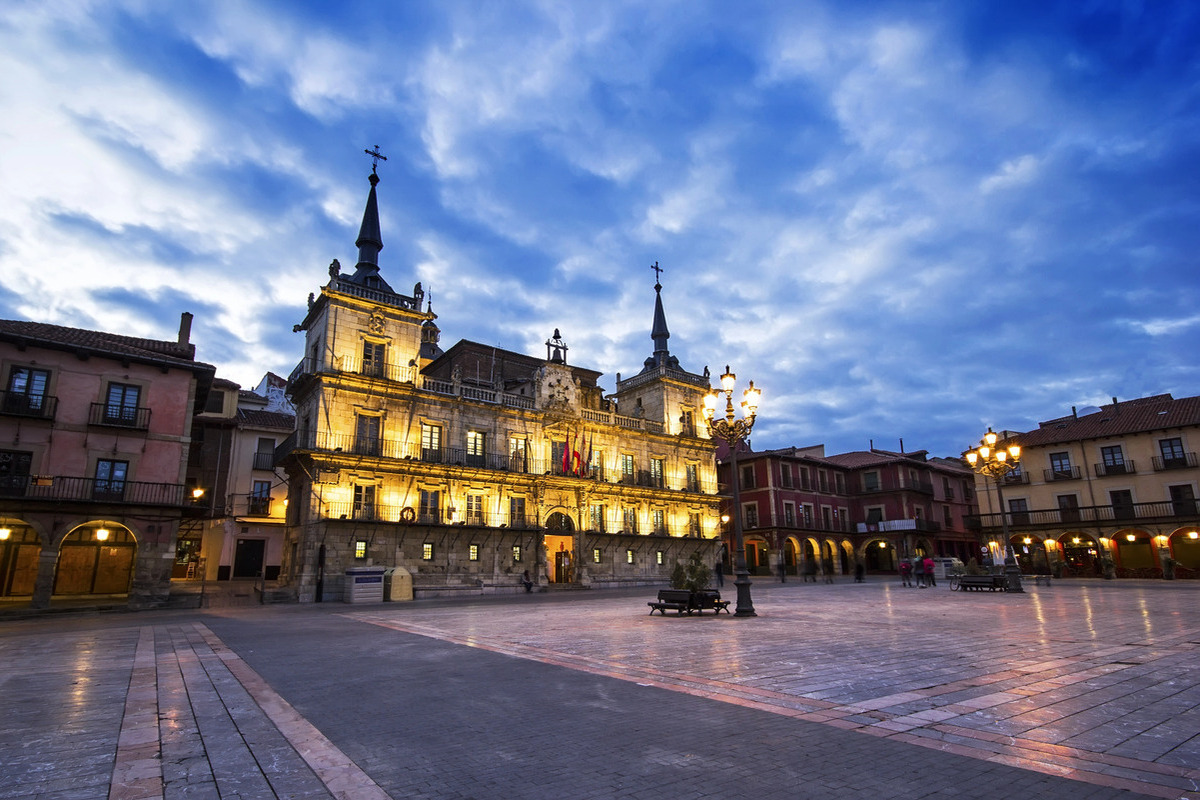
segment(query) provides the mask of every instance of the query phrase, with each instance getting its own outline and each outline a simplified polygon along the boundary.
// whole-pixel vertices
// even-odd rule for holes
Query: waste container
[[[384,601],[411,601],[413,597],[413,582],[411,574],[405,567],[396,567],[386,570],[384,576]]]
[[[383,601],[383,587],[385,567],[354,567],[346,570],[346,585],[343,598],[346,603],[378,603]]]

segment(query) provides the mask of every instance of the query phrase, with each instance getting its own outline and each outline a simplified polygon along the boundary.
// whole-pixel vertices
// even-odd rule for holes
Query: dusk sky
[[[381,274],[402,294],[421,281],[439,317],[443,348],[463,338],[539,356],[556,327],[570,347],[569,362],[602,371],[606,392],[650,355],[656,261],[660,266],[671,351],[689,371],[732,369],[764,390],[754,449],[825,444],[829,453],[875,447],[958,455],[991,426],[1021,431],[1078,407],[1160,393],[1200,395],[1200,4],[1193,2],[672,2],[154,2],[150,0],[8,0],[0,11],[0,316],[173,340],[183,311],[193,312],[197,357],[249,389],[269,370],[286,376],[302,356],[303,335],[292,331],[335,257],[350,271],[372,163],[363,149],[380,147]]]

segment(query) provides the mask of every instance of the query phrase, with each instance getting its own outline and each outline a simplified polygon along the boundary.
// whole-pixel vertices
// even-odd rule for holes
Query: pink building
[[[0,375],[4,388],[0,409],[0,599],[30,602],[40,609],[59,599],[98,598],[125,599],[131,607],[154,606],[166,601],[180,521],[193,505],[192,492],[184,480],[194,406],[208,392],[215,368],[195,361],[195,347],[189,343],[191,315],[184,313],[177,342],[160,341],[24,321],[0,320]]]

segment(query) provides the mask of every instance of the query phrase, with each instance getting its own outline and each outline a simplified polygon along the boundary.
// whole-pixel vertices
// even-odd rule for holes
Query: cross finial
[[[387,161],[387,157],[379,152],[378,145],[375,145],[373,150],[364,150],[364,153],[372,157],[373,164],[372,165],[372,173],[376,175],[376,168],[379,160]]]
[[[656,272],[656,289],[661,288],[659,277],[660,273],[666,270],[660,268],[657,260],[650,268]]]

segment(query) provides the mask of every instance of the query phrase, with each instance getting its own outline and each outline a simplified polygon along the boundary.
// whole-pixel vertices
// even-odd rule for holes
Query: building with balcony
[[[183,472],[190,443],[190,423],[195,403],[205,401],[215,368],[198,362],[190,338],[191,314],[183,313],[178,341],[159,341],[24,321],[0,320],[0,442],[0,598],[31,602],[34,607],[48,607],[54,599],[123,598],[132,607],[155,606],[167,600],[179,525],[193,510],[193,497]]]
[[[219,378],[214,381],[205,406],[195,415],[192,425],[192,443],[187,483],[207,489],[197,506],[200,513],[181,529],[173,574],[175,579],[219,581],[242,579],[277,580],[281,568],[284,539],[287,486],[285,477],[274,469],[274,451],[295,429],[294,410],[282,391],[287,381],[269,372],[255,390],[243,391],[238,384]]]
[[[1001,486],[1012,545],[1024,570],[1085,577],[1102,575],[1110,565],[1116,577],[1161,577],[1165,572],[1194,578],[1200,571],[1200,518],[1196,501],[1200,472],[1195,451],[1200,441],[1200,397],[1177,398],[1163,394],[1081,410],[1040,424],[1029,432],[1003,431],[1001,442],[1022,446],[1019,468],[1005,478]],[[994,480],[981,476],[977,479],[982,533],[991,538],[1002,538],[999,497]]]
[[[305,333],[305,356],[288,379],[288,392],[296,408],[297,430],[276,452],[276,462],[287,474],[290,487],[283,578],[300,602],[341,598],[346,570],[358,566],[398,567],[412,574],[416,594],[517,591],[525,570],[541,585],[613,586],[665,581],[675,564],[699,549],[708,561],[715,556],[719,524],[712,442],[694,425],[709,376],[685,371],[667,349],[668,332],[658,283],[651,335],[655,350],[635,376],[616,380],[616,393],[606,396],[598,383],[601,373],[570,363],[567,344],[557,330],[547,341],[544,358],[463,340],[443,352],[435,316],[418,283],[409,295],[396,292],[379,272],[378,256],[381,249],[375,176],[372,172],[353,274],[343,273],[337,261],[297,330]]]
[[[898,453],[875,449],[826,456],[823,445],[738,453],[739,489],[747,563],[753,574],[778,574],[781,562],[787,574],[796,574],[824,563],[838,573],[850,573],[859,561],[867,571],[893,571],[899,559],[917,555],[954,556],[965,560],[978,553],[977,536],[967,528],[967,520],[975,515],[972,472],[958,459],[930,458],[925,451]],[[718,469],[722,485],[729,482],[729,463],[726,459]]]

